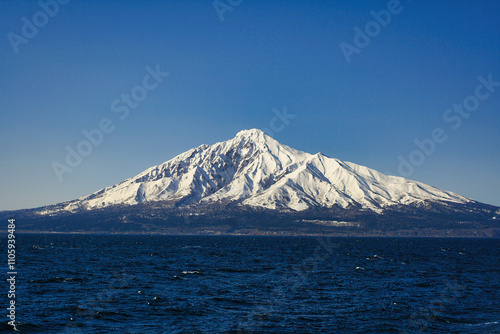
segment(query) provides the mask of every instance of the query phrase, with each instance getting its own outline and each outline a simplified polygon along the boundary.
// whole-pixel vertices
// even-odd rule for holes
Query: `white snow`
[[[248,206],[301,211],[315,206],[328,207],[339,205],[344,208],[351,206],[357,206],[377,212],[382,212],[385,207],[398,204],[420,203],[426,200],[443,202],[466,203],[470,200],[460,195],[400,177],[388,176],[366,167],[325,156],[319,153],[314,155],[299,151],[281,144],[260,130],[254,129],[241,131],[233,139],[211,145],[202,145],[186,152],[160,165],[151,167],[138,175],[113,186],[70,202],[66,205],[65,210],[102,208],[117,204],[135,204],[146,201],[181,200],[185,203],[210,202],[225,200],[237,201]]]

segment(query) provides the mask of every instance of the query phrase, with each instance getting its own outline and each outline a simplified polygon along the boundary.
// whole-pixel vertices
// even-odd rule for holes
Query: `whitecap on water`
[[[185,275],[190,274],[202,274],[202,272],[197,270],[191,271],[186,271],[186,270],[181,273]]]

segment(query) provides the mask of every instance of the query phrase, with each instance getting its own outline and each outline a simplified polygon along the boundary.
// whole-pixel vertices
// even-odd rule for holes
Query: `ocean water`
[[[500,333],[500,239],[426,239],[294,237],[203,236],[44,235],[17,234],[16,238],[17,256],[16,299],[16,332],[7,323],[8,298],[4,293],[1,333],[305,333]],[[4,275],[7,276],[6,237],[1,239]],[[4,280],[4,292],[9,288]]]

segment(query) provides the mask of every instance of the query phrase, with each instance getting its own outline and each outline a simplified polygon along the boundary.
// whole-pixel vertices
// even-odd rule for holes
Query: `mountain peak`
[[[253,140],[260,139],[265,139],[267,136],[263,131],[259,129],[254,128],[252,129],[242,130],[237,133],[236,136],[237,137],[241,137],[255,139]]]
[[[237,136],[242,135],[262,134],[264,134],[265,133],[261,130],[256,128],[250,128],[252,129],[248,129],[240,130],[237,134]]]
[[[345,209],[355,207],[380,212],[393,205],[419,204],[425,201],[463,203],[467,203],[468,199],[454,193],[443,191],[427,185],[397,177],[388,177],[372,169],[325,156],[320,153],[314,155],[296,150],[280,143],[257,128],[239,131],[233,139],[211,145],[204,145],[186,152],[160,165],[152,167],[137,176],[90,195],[68,203],[66,210],[73,210],[78,208],[93,209],[119,204],[134,204],[151,201],[170,201],[179,205],[186,205],[192,203],[201,203],[231,201],[247,206],[300,211],[315,207],[340,207]]]

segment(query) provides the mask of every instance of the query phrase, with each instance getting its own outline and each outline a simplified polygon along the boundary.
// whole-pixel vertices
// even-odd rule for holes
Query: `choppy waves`
[[[17,300],[17,333],[284,333],[500,333],[500,252],[498,240],[456,239],[357,239],[353,238],[322,240],[316,238],[120,236],[23,235],[19,237],[21,243]],[[16,333],[5,320],[0,326],[0,333]]]

